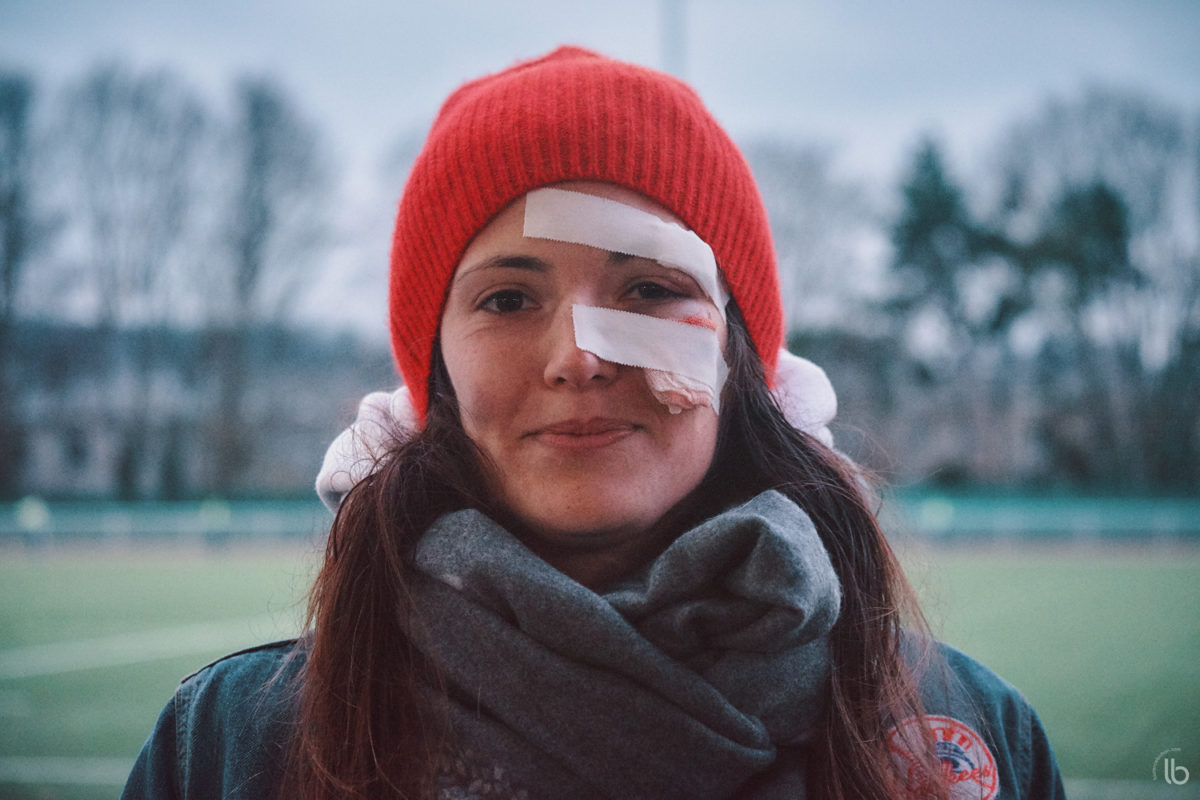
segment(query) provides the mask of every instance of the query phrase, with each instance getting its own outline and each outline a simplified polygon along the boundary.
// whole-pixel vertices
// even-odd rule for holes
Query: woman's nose
[[[569,305],[557,315],[546,333],[546,363],[544,375],[545,384],[553,388],[568,386],[578,389],[583,389],[605,385],[615,377],[619,368],[617,364],[601,359],[593,353],[580,349],[576,344],[572,311]]]

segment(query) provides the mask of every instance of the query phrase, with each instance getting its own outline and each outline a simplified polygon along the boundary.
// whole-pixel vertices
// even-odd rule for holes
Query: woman
[[[185,680],[148,741],[126,788],[126,797],[1038,798],[1062,796],[1061,782],[1037,717],[1017,692],[977,663],[928,639],[908,585],[870,510],[859,475],[831,447],[832,391],[820,370],[783,352],[782,308],[766,214],[744,159],[689,88],[670,77],[573,47],[461,86],[445,103],[406,184],[394,235],[390,291],[392,341],[406,388],[365,400],[358,421],[329,451],[317,488],[337,512],[310,605],[310,634],[224,658]]]

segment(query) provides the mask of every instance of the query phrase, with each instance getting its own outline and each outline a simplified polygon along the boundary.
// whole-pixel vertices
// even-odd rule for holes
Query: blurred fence
[[[880,512],[886,529],[936,540],[1022,540],[1055,541],[1098,540],[1157,540],[1200,543],[1200,498],[1036,496],[902,492],[889,496]],[[33,497],[0,507],[0,544],[35,546],[53,544],[146,542],[217,545],[234,541],[308,540],[325,535],[332,517],[316,500],[264,501],[207,501],[166,503],[48,502]]]
[[[145,503],[89,502],[47,502],[31,497],[12,504],[0,505],[0,543],[40,546],[49,544],[158,542],[166,543],[219,545],[229,542],[288,540],[305,541],[324,534],[331,520],[329,512],[317,501],[229,501],[214,499],[196,502]]]
[[[1166,540],[1184,540],[1200,543],[1200,498],[1048,496],[977,494],[937,494],[921,492],[902,492],[887,498],[881,514],[888,529],[899,529],[932,539],[1013,539],[1055,541],[1087,539],[1110,540],[1159,538]]]

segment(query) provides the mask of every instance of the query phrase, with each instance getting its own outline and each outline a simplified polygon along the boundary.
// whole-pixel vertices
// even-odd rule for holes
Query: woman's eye
[[[632,291],[639,299],[646,300],[663,300],[677,298],[684,295],[661,284],[649,281],[643,281],[633,286]]]
[[[489,295],[478,307],[483,310],[501,314],[505,314],[523,310],[526,306],[527,296],[522,292],[516,289],[499,291]]]

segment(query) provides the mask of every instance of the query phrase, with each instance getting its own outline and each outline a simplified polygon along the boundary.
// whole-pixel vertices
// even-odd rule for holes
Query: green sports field
[[[180,546],[167,549],[56,549],[36,554],[12,547],[0,552],[0,798],[95,798],[115,796],[125,772],[178,679],[225,651],[295,633],[314,558],[312,547],[230,547],[214,551]],[[906,557],[934,628],[943,638],[982,659],[1027,694],[1043,718],[1076,797],[1200,797],[1200,553],[1194,550],[1125,547],[1104,550],[1063,545],[1047,548],[911,550]],[[1150,782],[1156,756],[1171,748],[1195,778],[1188,786],[1169,786]]]

